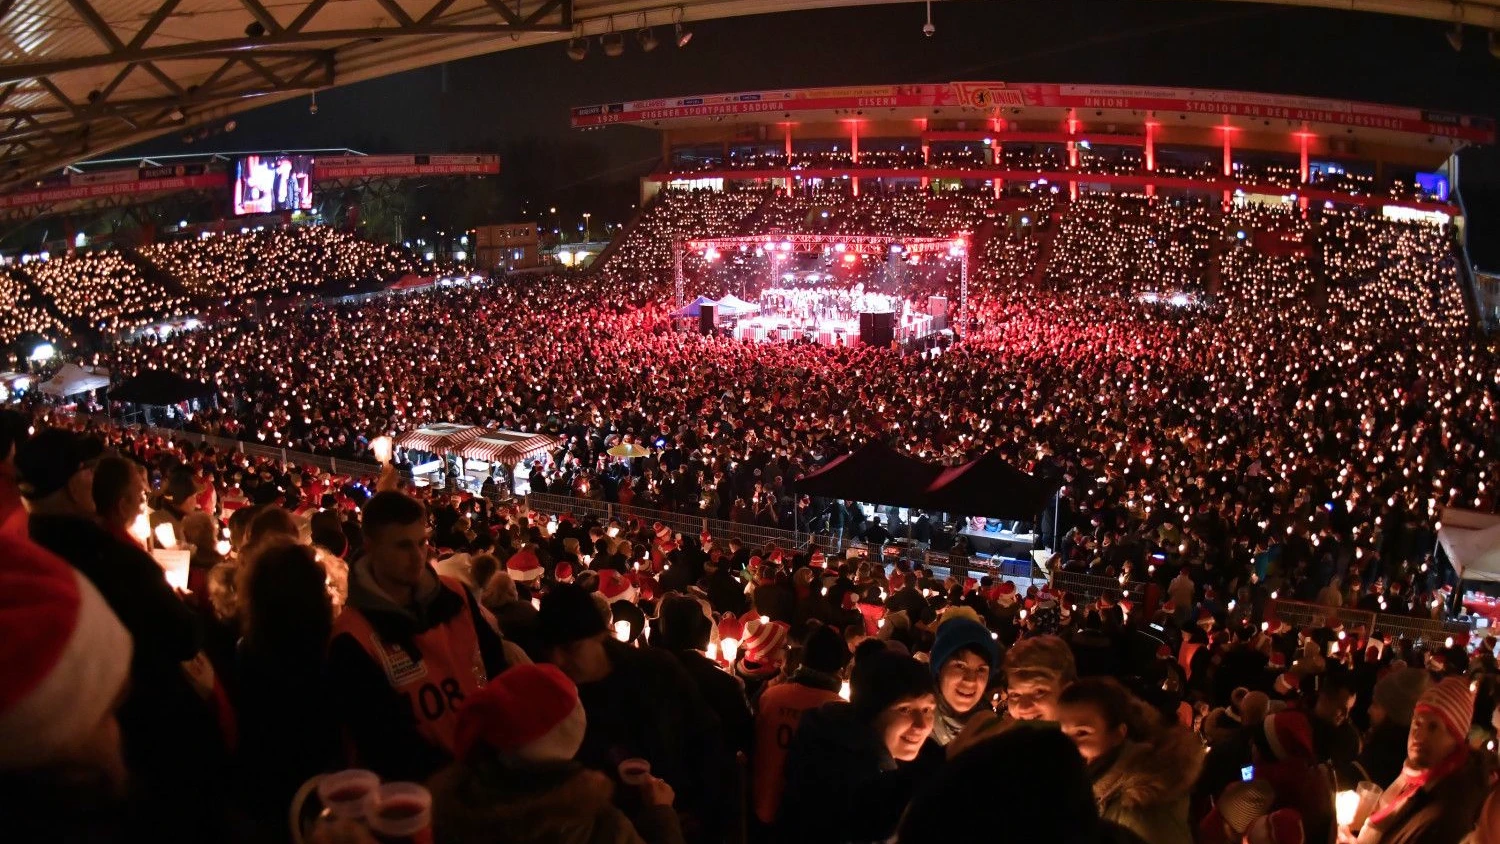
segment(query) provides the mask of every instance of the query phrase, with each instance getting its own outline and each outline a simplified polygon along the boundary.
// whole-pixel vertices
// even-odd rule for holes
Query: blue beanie
[[[992,672],[999,666],[999,650],[996,641],[989,630],[981,624],[966,618],[953,618],[942,623],[938,628],[930,658],[930,669],[934,678],[939,674],[944,663],[962,648],[971,647],[986,658]]]

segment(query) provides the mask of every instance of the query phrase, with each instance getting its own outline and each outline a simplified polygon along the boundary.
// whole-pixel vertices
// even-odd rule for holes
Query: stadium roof
[[[567,39],[577,32],[598,36],[613,24],[621,30],[751,14],[895,2],[891,0],[682,0],[665,4],[643,0],[313,0],[279,3],[257,0],[0,0],[0,190],[60,167],[163,134],[224,122],[233,113],[320,89],[491,52]],[[1400,14],[1500,30],[1500,0],[1278,0],[1284,4]]]

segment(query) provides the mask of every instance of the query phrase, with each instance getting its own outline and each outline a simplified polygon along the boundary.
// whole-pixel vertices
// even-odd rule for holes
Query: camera
[[[923,26],[922,31],[926,37],[932,37],[935,33],[935,26],[930,21]]]

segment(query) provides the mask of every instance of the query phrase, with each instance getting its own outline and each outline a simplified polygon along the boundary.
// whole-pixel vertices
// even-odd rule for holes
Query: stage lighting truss
[[[917,255],[921,256],[932,255],[958,257],[967,253],[969,233],[964,232],[949,238],[898,238],[869,235],[832,235],[808,234],[764,235],[687,240],[684,244],[686,249],[711,261],[728,252],[753,250],[758,254],[785,255],[812,251],[881,257],[891,254],[906,256]]]

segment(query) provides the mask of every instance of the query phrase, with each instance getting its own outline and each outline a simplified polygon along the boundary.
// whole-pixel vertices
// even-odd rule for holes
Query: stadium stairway
[[[1047,272],[1054,252],[1056,236],[1062,225],[1060,214],[1048,220],[1047,225],[1037,232],[1038,244],[1036,255],[1036,264],[1029,277],[1030,286],[1034,289],[1041,289],[1047,278]]]
[[[660,194],[638,209],[634,216],[619,230],[610,242],[589,265],[589,272],[597,272],[603,269],[613,255],[629,237],[638,225],[645,214],[660,202]]]

